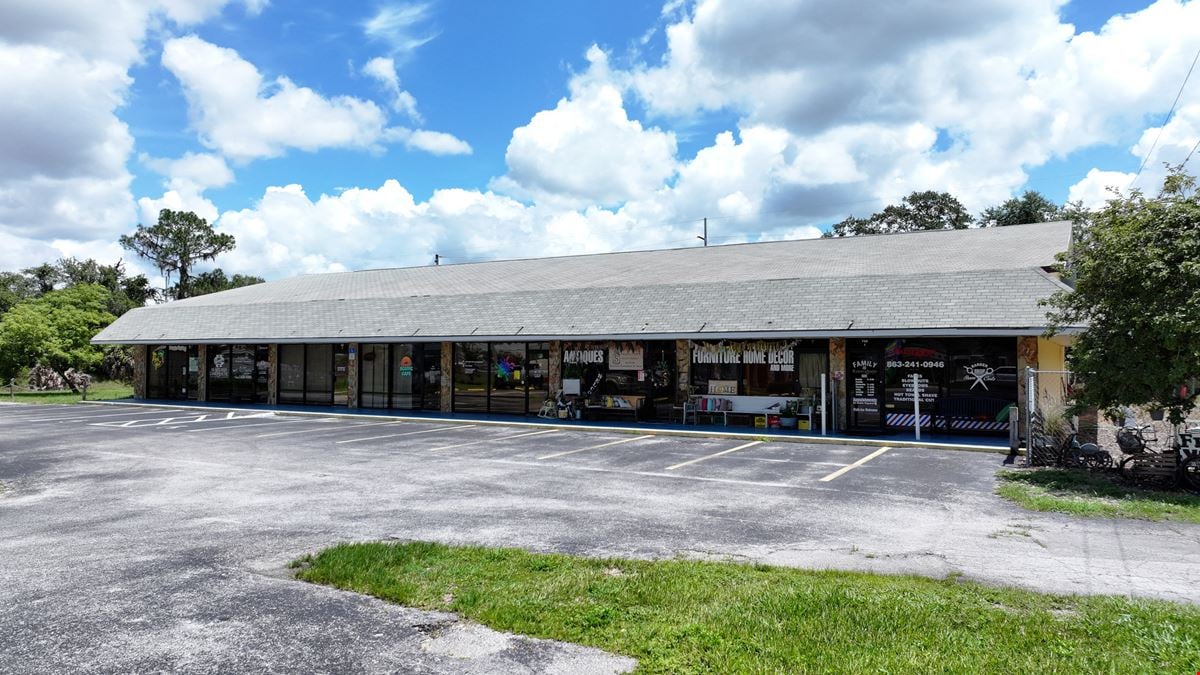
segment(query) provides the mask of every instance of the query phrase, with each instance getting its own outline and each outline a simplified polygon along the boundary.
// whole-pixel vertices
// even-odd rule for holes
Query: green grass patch
[[[0,399],[21,403],[36,404],[53,404],[58,403],[67,404],[80,402],[83,394],[69,391],[54,391],[16,392],[10,397],[7,387],[0,387]],[[133,388],[131,384],[114,381],[97,381],[88,386],[87,395],[88,400],[113,400],[133,397]]]
[[[1156,521],[1176,521],[1200,524],[1200,496],[1178,492],[1150,490],[1120,484],[1107,475],[1077,470],[1053,469],[1005,470],[998,473],[1000,484],[996,490],[997,494],[1033,511],[1065,513],[1083,517],[1127,518]]]
[[[1113,597],[1055,596],[957,581],[687,560],[639,561],[589,558],[480,547],[453,547],[429,543],[368,543],[340,545],[294,562],[297,578],[372,595],[412,607],[453,611],[498,630],[589,645],[638,658],[641,672],[1194,672],[1200,665],[1200,607]]]

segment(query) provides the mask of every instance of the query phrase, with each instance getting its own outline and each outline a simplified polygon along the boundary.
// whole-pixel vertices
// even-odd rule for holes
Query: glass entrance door
[[[529,343],[528,348],[527,360],[528,412],[535,413],[540,409],[542,402],[550,397],[550,387],[549,374],[550,356],[549,345],[545,343]]]
[[[348,406],[349,382],[349,369],[348,348],[346,344],[338,344],[333,347],[333,406]]]
[[[153,399],[170,399],[177,400],[196,399],[198,392],[197,386],[199,372],[198,351],[196,346],[174,345],[163,345],[150,348],[147,354],[147,369],[146,373],[147,397]]]
[[[526,414],[526,390],[525,343],[494,343],[491,352],[491,385],[490,412],[521,414]]]

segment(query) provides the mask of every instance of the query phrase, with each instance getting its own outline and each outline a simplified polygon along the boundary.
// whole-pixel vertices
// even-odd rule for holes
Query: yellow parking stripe
[[[687,461],[667,467],[666,470],[669,471],[700,462],[725,455],[747,448],[763,443],[760,441],[754,441],[730,449]]]
[[[887,447],[883,447],[874,452],[820,479],[820,482],[828,482],[833,480],[855,468],[859,467],[871,460],[887,452],[891,448]]]

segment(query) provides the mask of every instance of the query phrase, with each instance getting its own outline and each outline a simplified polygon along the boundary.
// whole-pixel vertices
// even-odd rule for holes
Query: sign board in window
[[[601,349],[572,349],[563,351],[563,364],[577,364],[584,365],[588,364],[603,365],[605,362],[605,350]]]
[[[738,387],[738,380],[708,380],[708,394],[713,395],[737,395]]]
[[[850,379],[851,407],[851,426],[858,427],[877,427],[881,424],[878,390],[879,366],[878,361],[872,358],[858,358],[851,363]]]
[[[623,370],[638,371],[643,370],[644,360],[642,346],[636,346],[628,349],[618,348],[610,350],[609,368],[612,370]]]
[[[579,395],[581,391],[581,383],[580,379],[574,378],[563,379],[563,395]]]

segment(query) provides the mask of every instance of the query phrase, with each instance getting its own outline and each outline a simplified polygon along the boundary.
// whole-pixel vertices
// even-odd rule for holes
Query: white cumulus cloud
[[[639,121],[630,119],[624,107],[621,89],[608,77],[607,56],[594,45],[586,54],[590,65],[588,72],[571,79],[570,96],[560,100],[554,109],[536,113],[528,124],[515,130],[506,152],[508,174],[498,187],[536,196],[568,197],[604,203],[617,203],[640,197],[660,187],[676,170],[676,141],[673,133],[655,128],[645,128]]]
[[[392,109],[407,116],[418,124],[423,121],[417,109],[416,100],[412,94],[401,88],[399,78],[394,59],[386,57],[376,57],[369,60],[363,67],[363,73],[377,81],[390,96]]]

